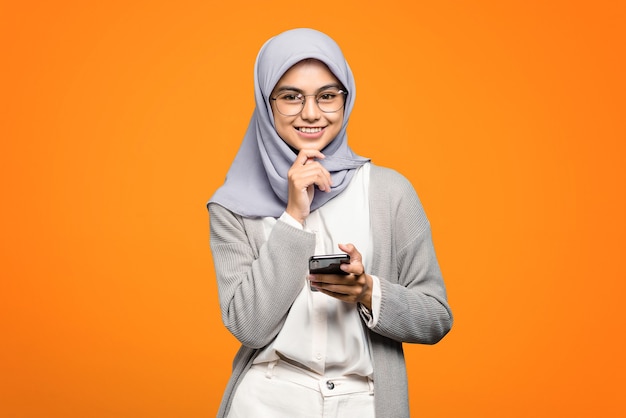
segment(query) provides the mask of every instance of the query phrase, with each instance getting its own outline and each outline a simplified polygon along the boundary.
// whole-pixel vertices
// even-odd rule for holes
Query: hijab
[[[348,185],[357,168],[370,160],[356,155],[348,146],[346,130],[355,97],[355,84],[351,70],[336,42],[326,35],[313,29],[301,28],[284,32],[268,40],[259,51],[254,68],[255,108],[241,145],[227,174],[225,182],[214,194],[208,203],[217,203],[244,217],[279,217],[285,210],[288,200],[288,182],[287,173],[298,155],[277,135],[269,97],[275,86],[285,72],[298,62],[311,58],[323,62],[348,91],[344,108],[343,124],[337,136],[321,151],[327,157],[318,161],[331,173],[332,187],[329,193],[316,191],[311,206],[311,211],[320,207],[343,191]]]

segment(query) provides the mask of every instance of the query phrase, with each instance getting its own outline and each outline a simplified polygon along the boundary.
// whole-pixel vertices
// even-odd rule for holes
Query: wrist
[[[304,223],[299,221],[293,217],[286,211],[280,216],[279,220],[280,220],[295,228],[302,229],[305,227]]]
[[[358,302],[370,311],[372,310],[372,293],[373,281],[370,275],[364,273],[365,281],[366,282],[363,288],[363,291],[360,296]]]
[[[285,211],[286,215],[287,214],[294,220],[302,225],[304,225],[306,218],[300,211],[295,211],[288,206]]]

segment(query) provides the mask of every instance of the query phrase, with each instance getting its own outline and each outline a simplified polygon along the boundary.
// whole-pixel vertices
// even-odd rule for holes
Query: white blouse
[[[364,320],[369,327],[375,326],[380,309],[380,283],[377,277],[373,276],[372,312],[359,305],[343,302],[320,292],[311,291],[306,277],[301,278],[303,285],[302,290],[294,302],[282,329],[274,340],[255,358],[255,364],[277,360],[281,357],[295,361],[321,375],[345,375],[354,374],[371,377],[373,372],[368,335],[360,323]],[[303,226],[285,212],[279,219],[294,226],[316,234],[315,255],[342,253],[337,244],[353,243],[362,256],[366,273],[372,256],[372,239],[369,214],[369,175],[370,167],[369,162],[357,170],[349,186],[339,195],[320,208],[310,213]],[[267,238],[276,222],[276,218],[266,217],[263,221]]]

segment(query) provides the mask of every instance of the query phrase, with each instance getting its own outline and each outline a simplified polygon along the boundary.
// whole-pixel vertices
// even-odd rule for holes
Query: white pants
[[[369,378],[357,376],[351,377],[321,377],[283,361],[255,365],[247,372],[236,390],[229,413],[227,418],[340,418],[359,417],[357,418],[375,418],[373,384]]]

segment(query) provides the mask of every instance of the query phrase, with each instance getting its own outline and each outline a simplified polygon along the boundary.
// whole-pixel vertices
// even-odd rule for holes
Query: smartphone
[[[311,274],[332,274],[347,275],[348,273],[340,269],[340,264],[350,264],[350,258],[348,254],[332,254],[330,255],[318,255],[310,257],[309,262],[309,270]],[[318,291],[313,286],[309,286],[312,291]]]

